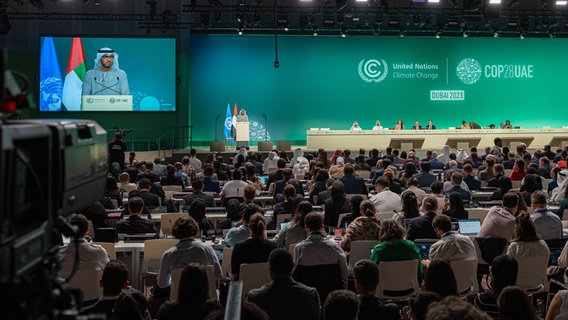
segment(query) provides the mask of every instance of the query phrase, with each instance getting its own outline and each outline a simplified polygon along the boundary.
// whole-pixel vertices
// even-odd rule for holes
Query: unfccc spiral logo
[[[358,73],[362,80],[369,83],[373,82],[378,83],[384,80],[388,74],[388,66],[385,60],[381,59],[379,60],[375,59],[371,59],[367,60],[364,59],[359,62],[358,68]]]
[[[474,84],[481,78],[482,70],[481,65],[474,59],[470,58],[466,58],[461,60],[456,69],[457,75],[460,80],[465,84],[469,85]]]

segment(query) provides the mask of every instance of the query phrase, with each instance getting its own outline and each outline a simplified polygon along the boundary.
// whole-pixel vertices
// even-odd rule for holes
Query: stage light
[[[440,39],[441,37],[441,33],[438,29],[435,33],[435,37],[436,39]]]
[[[313,27],[312,31],[313,35],[314,36],[318,36],[318,29],[317,27]]]
[[[494,4],[492,5],[501,4],[501,0],[489,0],[489,4]]]
[[[566,0],[557,0],[556,3],[557,6],[566,6],[568,3],[568,1]]]
[[[347,36],[347,31],[345,27],[341,27],[340,35],[342,38],[346,38]]]
[[[428,3],[438,3],[441,1],[439,0],[428,0]]]
[[[95,6],[100,6],[101,4],[100,0],[95,0],[94,3]]]
[[[401,38],[405,38],[406,34],[405,30],[402,30],[402,28],[399,32],[399,37]]]
[[[468,38],[469,36],[469,32],[466,30],[464,30],[463,33],[463,38]]]

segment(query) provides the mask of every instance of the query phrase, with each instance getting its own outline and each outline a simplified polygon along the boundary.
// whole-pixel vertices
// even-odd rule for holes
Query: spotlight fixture
[[[401,29],[399,32],[399,37],[401,38],[405,38],[406,34],[405,30]]]
[[[469,36],[469,32],[466,30],[464,30],[462,35],[464,39],[465,38],[468,38]]]
[[[557,0],[556,3],[557,6],[564,6],[568,5],[568,1],[566,0]]]
[[[489,0],[489,4],[495,5],[500,4],[501,4],[501,0]]]
[[[94,3],[95,6],[100,6],[101,4],[100,0],[95,0]]]
[[[525,39],[526,37],[526,31],[525,33],[524,31],[520,33],[519,36],[520,39]]]
[[[347,31],[345,27],[343,25],[341,28],[340,35],[342,38],[346,38],[347,36]]]
[[[238,35],[243,35],[243,28],[239,27],[238,29],[237,27],[237,31]]]
[[[314,36],[318,36],[318,30],[317,26],[314,26],[312,30],[313,37]]]
[[[435,33],[435,37],[436,39],[440,39],[441,37],[441,31],[437,30]]]

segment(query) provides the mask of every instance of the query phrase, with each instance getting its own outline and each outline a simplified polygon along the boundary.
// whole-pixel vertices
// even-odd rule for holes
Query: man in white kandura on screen
[[[83,84],[82,91],[82,95],[129,95],[130,93],[126,71],[119,69],[118,54],[112,49],[104,47],[98,50],[94,68],[86,73]]]

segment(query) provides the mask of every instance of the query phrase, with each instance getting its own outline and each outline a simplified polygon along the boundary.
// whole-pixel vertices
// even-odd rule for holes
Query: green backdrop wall
[[[561,127],[566,124],[563,115],[568,95],[565,85],[568,75],[568,64],[564,61],[568,50],[568,40],[560,39],[467,38],[381,37],[347,37],[280,36],[278,46],[280,68],[274,68],[275,52],[273,36],[193,35],[190,40],[191,88],[191,117],[193,121],[195,140],[206,141],[223,139],[223,126],[227,105],[247,109],[251,123],[252,140],[265,140],[263,112],[267,118],[268,135],[270,140],[290,140],[300,144],[305,143],[307,128],[348,129],[355,120],[365,129],[370,129],[378,119],[386,127],[394,127],[397,119],[402,119],[408,129],[417,120],[423,125],[431,118],[439,128],[458,127],[462,120],[478,122],[481,126],[498,125],[509,118],[514,126],[529,127]]]

